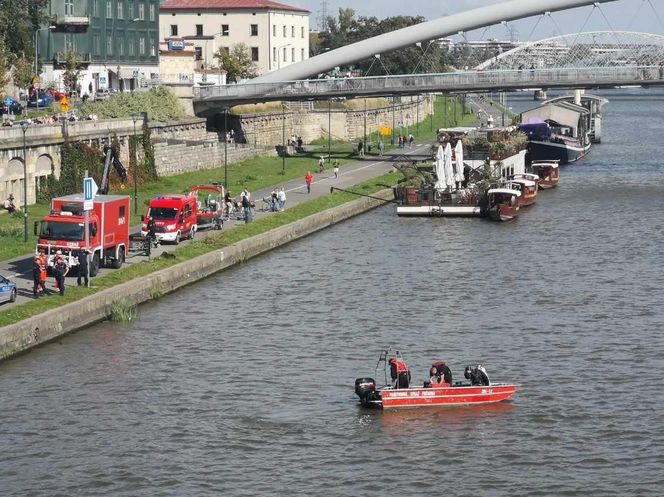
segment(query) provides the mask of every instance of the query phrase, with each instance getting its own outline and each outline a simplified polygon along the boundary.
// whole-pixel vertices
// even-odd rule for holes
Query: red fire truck
[[[129,197],[118,195],[97,195],[93,202],[93,207],[89,215],[89,248],[91,252],[89,271],[91,276],[96,276],[101,264],[119,269],[125,260],[129,243]],[[40,221],[35,223],[35,233],[38,237],[37,250],[43,249],[47,256],[49,268],[53,266],[56,253],[60,251],[65,256],[70,267],[77,265],[77,252],[85,247],[85,213],[83,209],[83,197],[80,193],[51,199],[51,212]]]
[[[157,243],[164,242],[171,242],[177,245],[183,237],[193,239],[197,230],[197,198],[191,195],[171,194],[156,197],[150,201],[147,212],[143,219],[142,236],[151,236],[149,226],[150,218],[154,224],[154,231],[152,235]]]

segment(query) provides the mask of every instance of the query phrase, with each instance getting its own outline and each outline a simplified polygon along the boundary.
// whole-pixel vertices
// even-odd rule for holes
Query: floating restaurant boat
[[[487,191],[488,203],[488,215],[490,219],[497,221],[508,221],[515,218],[518,215],[520,207],[518,199],[521,195],[520,191],[509,188],[494,188]]]
[[[512,178],[504,184],[504,187],[519,191],[521,194],[518,198],[518,203],[520,207],[525,207],[531,205],[537,201],[538,185],[537,181],[523,177],[524,176],[534,176],[527,174],[513,175]]]
[[[574,162],[585,156],[589,152],[592,143],[601,141],[601,108],[609,100],[590,95],[582,95],[577,91],[575,95],[565,96],[546,101],[541,106],[522,113],[519,129],[529,136],[529,157],[531,161],[550,160],[557,160],[561,165]]]
[[[410,373],[398,350],[393,358],[388,359],[388,351],[382,351],[375,372],[377,377],[381,363],[384,367],[385,381],[385,386],[376,386],[376,381],[372,378],[356,378],[355,383],[355,391],[363,407],[385,409],[441,406],[439,407],[476,405],[500,402],[510,398],[517,392],[517,385],[500,383],[496,384],[491,383],[485,369],[480,365],[466,367],[466,378],[470,380],[468,383],[458,382],[454,384],[446,383],[447,375],[439,377],[436,383],[427,382],[421,387],[410,387]],[[388,381],[388,368],[392,382]],[[440,365],[445,363],[439,362],[433,365]],[[451,372],[449,379],[451,383]]]
[[[558,161],[534,161],[531,165],[531,169],[539,178],[538,185],[540,189],[549,189],[557,186],[560,176],[560,170]]]

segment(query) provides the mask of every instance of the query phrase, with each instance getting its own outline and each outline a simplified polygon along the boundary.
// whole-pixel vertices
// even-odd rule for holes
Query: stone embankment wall
[[[169,293],[205,278],[217,272],[253,257],[384,204],[384,201],[367,198],[362,198],[316,214],[226,247],[178,264],[174,266],[97,293],[88,297],[0,329],[0,361],[71,332],[108,318],[114,302],[120,301],[134,305],[152,300],[155,295]],[[374,195],[387,201],[393,198],[392,190],[385,190]]]
[[[281,144],[285,117],[285,134],[287,138],[294,135],[301,136],[305,143],[328,136],[328,130],[331,130],[332,139],[355,142],[364,135],[365,113],[363,109],[359,110],[334,109],[328,114],[327,109],[309,111],[290,110],[254,115],[239,116],[239,124],[248,143],[266,146]],[[401,131],[404,135],[408,126],[412,132],[418,117],[421,123],[430,115],[432,108],[431,96],[425,97],[413,97],[412,101],[408,98],[404,97],[401,103],[396,103],[394,107],[394,126],[397,133],[400,131],[399,123],[403,124]],[[366,110],[366,135],[377,132],[380,127],[392,128],[393,118],[393,108],[390,106]]]

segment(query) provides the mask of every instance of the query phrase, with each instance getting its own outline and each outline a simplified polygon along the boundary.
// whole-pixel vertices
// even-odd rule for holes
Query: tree
[[[50,0],[0,0],[0,39],[4,41],[7,53],[16,56],[23,56],[34,62],[33,56],[34,52],[34,36],[35,30],[48,20],[47,6]]]
[[[4,90],[9,82],[8,71],[8,62],[6,54],[6,50],[4,40],[0,38],[0,95],[4,95]]]
[[[236,82],[241,79],[255,78],[258,74],[258,67],[256,63],[252,61],[250,52],[246,44],[242,43],[234,44],[229,50],[223,47],[218,50],[214,57],[219,60],[219,64],[222,69],[226,71],[227,82]]]
[[[67,51],[65,54],[65,69],[62,76],[65,87],[68,92],[75,92],[77,87],[78,81],[83,67],[82,60],[75,51]]]
[[[14,62],[13,80],[15,85],[19,88],[27,89],[31,85],[33,76],[33,67],[30,61],[25,57],[18,57]]]

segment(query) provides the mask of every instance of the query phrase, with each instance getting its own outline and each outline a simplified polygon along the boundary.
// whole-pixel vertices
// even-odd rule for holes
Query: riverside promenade
[[[392,198],[391,190],[387,189],[373,195],[380,198],[359,197],[355,201],[349,201],[239,241],[167,267],[97,291],[93,290],[91,294],[0,328],[0,361],[69,333],[110,317],[114,304],[121,302],[125,305],[137,305],[196,282],[224,269],[308,235],[383,204]],[[393,162],[426,158],[430,146],[426,144],[396,151],[382,159],[368,158],[346,165],[337,179],[329,171],[318,174],[311,193],[306,193],[304,179],[287,182],[282,185],[287,192],[287,208],[329,193],[331,186],[346,188],[382,175],[391,170]],[[25,294],[30,288],[24,274],[21,274],[23,286],[19,285],[24,303],[32,299]],[[270,194],[272,188],[255,192],[253,198],[259,199]],[[257,212],[257,218],[279,213]],[[55,303],[61,297],[54,295],[46,298]],[[224,228],[231,230],[237,221]]]

